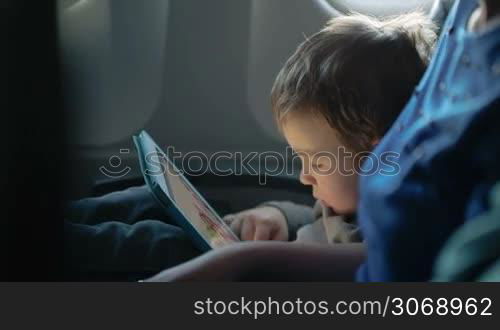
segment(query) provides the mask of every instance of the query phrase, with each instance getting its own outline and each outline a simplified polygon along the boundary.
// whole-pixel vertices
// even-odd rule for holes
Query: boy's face
[[[300,179],[303,184],[312,186],[314,197],[329,206],[338,214],[347,214],[355,212],[358,198],[358,175],[355,170],[354,161],[354,153],[349,154],[350,150],[346,148],[340,140],[335,130],[329,126],[326,120],[309,114],[289,113],[286,118],[283,127],[285,137],[290,146],[297,152],[302,162],[302,170]]]

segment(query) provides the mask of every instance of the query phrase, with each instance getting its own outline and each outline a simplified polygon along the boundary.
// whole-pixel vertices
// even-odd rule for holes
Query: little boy
[[[361,237],[354,215],[358,197],[357,191],[360,162],[386,132],[403,108],[425,70],[436,36],[434,24],[422,14],[413,13],[382,21],[362,15],[343,16],[331,20],[327,27],[301,44],[279,73],[272,92],[272,107],[277,121],[287,140],[301,158],[303,166],[301,180],[303,184],[312,186],[314,196],[318,201],[314,208],[287,202],[268,202],[256,208],[224,217],[242,240],[297,240],[302,242],[331,243],[360,242]]]

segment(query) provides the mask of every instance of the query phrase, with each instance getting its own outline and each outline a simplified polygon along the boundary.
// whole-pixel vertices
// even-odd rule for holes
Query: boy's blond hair
[[[426,15],[419,12],[383,19],[379,19],[359,14],[352,14],[332,19],[324,29],[305,40],[288,60],[276,78],[271,95],[273,110],[279,126],[283,125],[289,112],[294,111],[310,112],[325,118],[332,128],[336,130],[345,144],[356,150],[362,151],[371,149],[372,142],[385,134],[407,102],[425,70],[436,40],[436,27]]]

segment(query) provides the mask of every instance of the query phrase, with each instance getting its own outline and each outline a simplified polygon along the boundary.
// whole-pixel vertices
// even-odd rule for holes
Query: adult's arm
[[[334,246],[310,244],[267,241],[265,242],[244,242],[211,251],[199,257],[181,265],[162,272],[144,281],[147,282],[182,281],[258,281],[262,280],[269,281],[350,281],[354,280],[355,273],[360,264],[364,261],[365,255],[363,243],[354,243],[338,244]]]

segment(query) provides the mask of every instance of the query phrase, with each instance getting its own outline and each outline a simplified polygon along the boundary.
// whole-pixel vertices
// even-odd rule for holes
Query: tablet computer
[[[226,224],[182,173],[146,132],[142,131],[139,135],[133,137],[138,152],[138,156],[144,180],[154,196],[178,225],[182,227],[200,249],[205,251],[239,241],[239,239]]]

